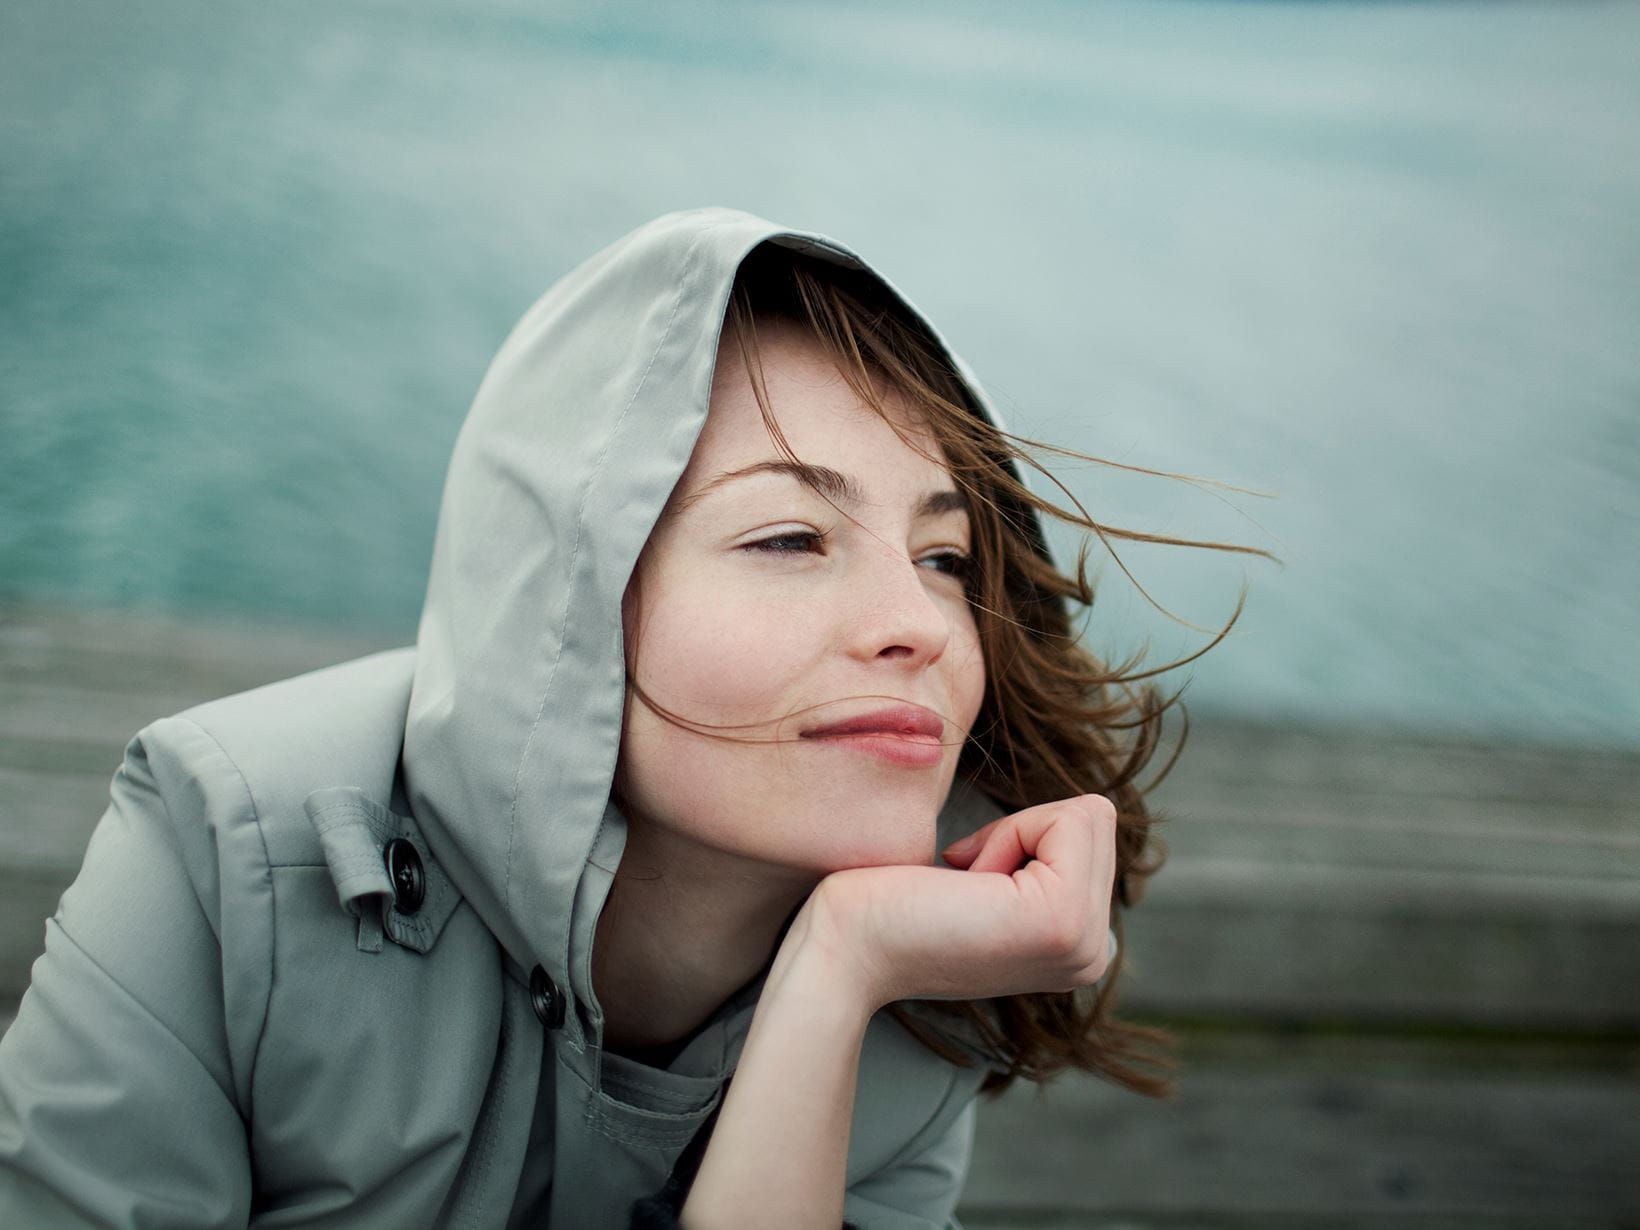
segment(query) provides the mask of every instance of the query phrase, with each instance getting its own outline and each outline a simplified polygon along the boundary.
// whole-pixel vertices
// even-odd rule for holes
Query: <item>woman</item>
[[[947,1226],[965,1174],[975,1092],[1077,1065],[1153,1093],[1144,1032],[1111,1020],[1113,914],[1151,870],[1138,772],[1152,751],[1164,703],[1076,650],[1062,599],[1092,594],[1052,569],[1009,441],[988,422],[981,394],[914,311],[842,246],[729,210],[661,217],[568,274],[525,317],[493,363],[454,451],[417,644],[222,700],[154,724],[132,741],[79,878],[65,895],[16,1021],[0,1047],[0,1223],[21,1225],[588,1226],[682,1222],[690,1226]]]

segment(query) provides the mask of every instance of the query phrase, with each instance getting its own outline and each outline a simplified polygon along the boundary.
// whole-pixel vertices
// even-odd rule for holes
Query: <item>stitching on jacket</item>
[[[582,1123],[607,1139],[624,1144],[668,1148],[684,1145],[693,1139],[701,1124],[723,1097],[722,1085],[702,1103],[686,1111],[655,1110],[619,1101],[602,1090],[589,1085],[563,1063],[561,1056],[557,1061],[559,1071],[569,1071],[581,1085],[584,1092]]]
[[[365,915],[373,908],[379,913],[380,930],[396,944],[422,955],[430,952],[462,898],[424,840],[413,818],[399,815],[370,797],[350,788],[330,788],[310,793],[303,806],[324,847],[328,869],[339,894],[348,891],[341,903],[359,917],[362,937],[370,928]],[[424,870],[424,900],[412,914],[401,911],[383,860],[383,848],[394,839],[408,839],[420,857]],[[332,847],[332,838],[359,836],[369,847],[342,852]],[[379,934],[372,945],[360,940],[361,951],[380,951]],[[368,895],[381,898],[374,908],[360,901]],[[348,882],[356,879],[372,880],[374,886]],[[322,804],[314,801],[320,795],[328,796]]]
[[[423,955],[431,951],[454,912],[463,900],[411,821],[386,811],[386,818],[400,826],[390,830],[411,842],[424,862],[425,900],[416,914],[407,914],[399,910],[396,899],[390,895],[385,896],[382,917],[388,936],[402,946]]]
[[[483,1224],[478,1220],[479,1202],[472,1198],[472,1193],[486,1191],[489,1186],[502,1116],[500,1099],[516,1095],[506,1072],[497,1074],[496,1069],[517,1064],[511,999],[516,990],[508,985],[511,980],[502,973],[502,1001],[496,1051],[491,1078],[498,1102],[492,1108],[488,1094],[481,1100],[478,1115],[478,1126],[469,1155],[473,1166],[473,1181],[471,1187],[461,1182],[460,1174],[450,1188],[450,1201],[466,1197],[466,1205],[451,1212],[459,1212],[461,1225],[472,1227]]]
[[[255,1074],[260,1062],[260,1053],[267,1034],[267,1020],[271,1005],[273,971],[276,961],[275,943],[277,932],[275,915],[277,907],[272,874],[272,862],[260,821],[259,810],[248,782],[234,760],[211,732],[193,720],[185,717],[177,717],[169,720],[189,726],[206,740],[232,771],[243,792],[251,824],[257,835],[262,851],[262,877],[266,885],[268,900],[267,952],[268,965],[262,991],[256,1042],[252,1050],[251,1069],[246,1075],[247,1102],[253,1101]],[[252,1108],[248,1105],[240,1109],[249,1117]],[[224,999],[226,999],[226,971],[224,971]]]
[[[696,254],[709,229],[710,225],[701,228],[688,248],[677,280],[675,297],[668,320],[630,397],[618,416],[583,486],[575,517],[575,534],[566,571],[572,583],[566,589],[563,608],[556,623],[557,646],[537,711],[525,741],[515,770],[509,819],[509,836],[504,901],[510,915],[512,907],[512,890],[518,820],[518,800],[523,767],[530,754],[561,661],[573,594],[573,581],[584,532],[587,501],[604,468],[612,443],[627,415],[646,385],[654,364],[675,323]]]
[[[393,830],[391,823],[392,813],[383,808],[379,816],[360,799],[350,797],[333,799],[309,813],[309,818],[320,833],[355,822],[362,822],[378,840],[386,840]]]
[[[679,1147],[691,1140],[703,1119],[722,1098],[722,1089],[701,1108],[687,1116],[660,1111],[647,1111],[618,1102],[590,1084],[554,1050],[552,1056],[556,1071],[555,1078],[567,1077],[577,1085],[582,1096],[583,1110],[580,1118],[583,1125],[607,1139],[621,1144],[666,1148]],[[643,1117],[631,1124],[616,1123],[604,1108],[610,1104],[623,1107]]]
[[[701,1100],[697,1094],[675,1091],[648,1084],[636,1079],[628,1079],[614,1072],[609,1068],[603,1068],[601,1075],[603,1083],[612,1094],[635,1094],[653,1099],[667,1108],[658,1113],[688,1114],[700,1108]],[[635,1098],[612,1098],[621,1104],[651,1113],[657,1112],[640,1105]],[[722,1089],[719,1082],[707,1097],[707,1105],[716,1091]]]
[[[122,997],[133,1005],[194,1059],[202,1071],[208,1074],[230,1103],[242,1112],[235,1089],[223,1086],[209,1064],[162,1019],[128,988],[67,930],[57,917],[46,919],[48,927],[54,927],[59,934],[119,991]],[[224,1055],[231,1073],[232,1064],[231,1055]]]
[[[586,1103],[581,1121],[587,1128],[610,1140],[621,1144],[668,1148],[684,1145],[693,1138],[712,1106],[684,1120],[680,1115],[677,1122],[654,1122],[638,1121],[627,1123],[617,1123],[604,1113],[603,1108],[594,1100]]]

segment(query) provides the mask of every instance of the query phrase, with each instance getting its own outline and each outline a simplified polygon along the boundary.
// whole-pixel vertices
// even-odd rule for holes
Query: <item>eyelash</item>
[[[815,531],[787,531],[765,539],[746,544],[747,549],[785,555],[795,554],[818,553],[825,543],[825,535]]]
[[[815,531],[790,531],[744,545],[747,549],[781,555],[820,553],[825,545],[826,535]],[[936,565],[933,570],[956,578],[966,584],[972,580],[974,572],[974,561],[971,555],[953,548],[939,551],[918,561],[920,566]]]

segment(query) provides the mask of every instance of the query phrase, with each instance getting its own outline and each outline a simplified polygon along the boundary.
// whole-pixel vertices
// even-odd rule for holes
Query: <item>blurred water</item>
[[[1273,493],[1269,501],[1072,466],[1065,477],[1105,520],[1160,532],[1250,542],[1283,556],[1282,570],[1254,564],[1242,626],[1198,666],[1188,694],[1200,708],[1335,723],[1625,744],[1640,742],[1640,552],[1640,5],[1613,3],[1132,3],[548,4],[511,0],[414,7],[359,0],[249,6],[9,1],[0,17],[0,596],[299,620],[407,637],[413,632],[447,450],[486,361],[515,317],[553,278],[629,227],[673,207],[726,203],[840,235],[906,286],[986,379],[1017,429],[1130,463],[1207,476]],[[1126,557],[1150,592],[1198,625],[1225,618],[1245,571],[1237,561],[1147,547]],[[1112,573],[1093,632],[1099,643],[1184,652],[1202,639],[1158,617]]]

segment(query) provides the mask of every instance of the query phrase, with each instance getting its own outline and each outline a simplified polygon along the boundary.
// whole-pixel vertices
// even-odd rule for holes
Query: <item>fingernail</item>
[[[963,854],[968,852],[978,844],[978,834],[972,834],[950,844],[942,853],[947,854]]]

